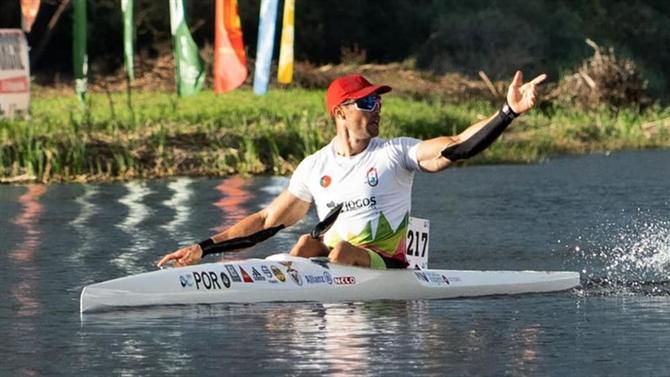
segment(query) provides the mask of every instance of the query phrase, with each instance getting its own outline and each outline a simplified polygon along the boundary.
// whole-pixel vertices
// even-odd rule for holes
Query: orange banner
[[[30,32],[33,24],[38,12],[40,4],[40,0],[21,0],[21,8],[23,17],[22,22],[22,27],[25,32]]]
[[[237,4],[237,0],[216,0],[215,11],[215,41],[214,64],[214,87],[215,93],[223,93],[234,89],[240,86],[245,80],[248,74],[240,21]]]

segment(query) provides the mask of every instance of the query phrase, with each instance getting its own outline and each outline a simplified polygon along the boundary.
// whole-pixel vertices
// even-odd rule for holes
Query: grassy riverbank
[[[18,121],[0,120],[0,178],[4,181],[84,181],[159,177],[177,175],[204,175],[217,176],[238,173],[263,174],[287,174],[306,155],[315,151],[330,140],[334,133],[332,125],[324,110],[323,91],[302,89],[274,90],[264,97],[255,97],[248,88],[219,96],[207,91],[193,97],[177,99],[172,93],[145,92],[132,94],[132,108],[125,93],[95,94],[88,98],[88,111],[81,106],[72,94],[37,89],[34,93],[31,119]],[[543,108],[522,117],[488,150],[468,163],[534,162],[555,154],[661,147],[670,147],[670,133],[666,124],[652,122],[670,117],[670,108],[652,108],[641,114],[631,109],[615,114],[606,110],[585,112],[562,108]],[[382,121],[382,136],[391,137],[403,135],[424,138],[459,132],[473,122],[492,113],[498,107],[486,102],[445,103],[440,100],[417,100],[390,95],[385,97]]]

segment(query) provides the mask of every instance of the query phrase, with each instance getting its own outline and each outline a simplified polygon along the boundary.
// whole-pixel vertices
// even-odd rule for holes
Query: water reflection
[[[22,229],[24,234],[24,239],[22,244],[9,254],[15,261],[27,262],[31,261],[35,250],[39,243],[39,236],[41,232],[37,225],[41,213],[43,208],[39,201],[39,197],[43,195],[47,190],[47,186],[41,185],[28,185],[26,193],[18,198],[18,201],[22,207],[21,212],[11,221]]]
[[[254,197],[251,193],[248,187],[250,180],[240,176],[234,176],[229,178],[224,179],[220,184],[216,186],[216,190],[220,192],[221,198],[213,204],[222,211],[222,223],[211,230],[216,233],[222,232],[239,221],[252,213],[246,206]],[[241,259],[246,258],[252,253],[253,247],[236,252],[222,255],[219,260]]]
[[[192,209],[190,205],[194,192],[191,187],[193,180],[187,177],[183,177],[168,183],[168,189],[172,190],[172,195],[170,199],[163,202],[162,204],[176,211],[174,217],[169,223],[160,226],[169,232],[171,236],[186,244],[193,243],[195,240],[187,229],[186,226],[191,217]]]
[[[216,190],[220,192],[222,196],[214,205],[223,211],[223,223],[213,229],[217,233],[226,229],[250,214],[250,211],[244,207],[253,197],[247,187],[249,180],[239,176],[234,176],[223,180],[220,184],[216,186]]]
[[[330,360],[331,377],[350,376],[352,371],[359,373],[367,374],[371,360],[371,338],[365,334],[373,333],[374,321],[366,311],[356,310],[356,306],[325,305],[324,320],[324,335],[323,360]]]
[[[72,263],[81,263],[81,259],[85,256],[87,252],[93,250],[99,240],[99,231],[96,226],[91,226],[90,222],[93,217],[100,212],[99,206],[95,202],[95,197],[99,192],[99,186],[83,184],[84,194],[76,198],[75,202],[80,205],[81,210],[77,216],[69,223],[76,231],[80,240],[82,240],[82,244],[79,248],[74,248],[74,252],[68,256]]]
[[[151,251],[155,243],[153,239],[152,235],[146,233],[139,225],[150,217],[153,211],[144,203],[146,197],[154,192],[148,188],[144,182],[129,182],[124,185],[128,191],[122,198],[117,200],[128,208],[128,213],[122,223],[115,225],[127,234],[130,242],[130,246],[123,248],[122,253],[112,259],[112,263],[128,274],[144,272],[145,268],[138,265],[144,251]]]
[[[39,280],[39,271],[34,262],[34,255],[40,245],[41,230],[39,226],[40,217],[44,209],[38,199],[48,190],[46,185],[29,185],[25,194],[18,198],[21,208],[20,212],[12,221],[23,233],[23,240],[14,249],[9,252],[10,259],[14,261],[19,272],[19,278],[15,279],[15,284],[10,290],[18,304],[17,317],[30,317],[36,315],[39,310],[39,302],[36,298],[36,286]]]
[[[270,177],[268,184],[264,184],[259,190],[260,191],[267,195],[267,197],[259,203],[261,208],[268,206],[274,198],[280,194],[288,185],[288,179],[284,177]]]
[[[278,233],[273,237],[272,241],[276,245],[277,249],[270,251],[270,254],[281,252],[288,252],[297,240],[300,234],[306,233],[310,230],[306,228],[313,226],[316,222],[316,218],[309,215],[292,227]],[[281,192],[287,188],[289,180],[285,177],[270,177],[263,180],[263,184],[259,189],[264,195],[259,198],[259,209],[267,207]]]
[[[15,265],[16,276],[9,287],[10,295],[16,302],[15,313],[16,318],[22,321],[11,326],[3,326],[8,332],[8,339],[3,340],[14,346],[11,352],[21,354],[36,354],[39,350],[39,345],[34,341],[38,338],[37,319],[41,312],[41,303],[38,297],[38,292],[40,280],[40,270],[35,262],[35,254],[40,247],[42,231],[39,224],[44,209],[38,199],[47,192],[47,185],[29,185],[25,194],[18,198],[21,208],[19,214],[11,220],[23,234],[23,239],[14,249],[9,252],[10,261]],[[18,369],[21,375],[28,376],[38,375],[37,370],[29,366],[23,366]]]

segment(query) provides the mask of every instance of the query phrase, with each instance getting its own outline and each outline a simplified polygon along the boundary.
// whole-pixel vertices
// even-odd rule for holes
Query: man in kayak
[[[338,219],[324,237],[301,236],[291,251],[291,255],[304,257],[327,256],[331,262],[373,268],[403,268],[407,266],[405,241],[411,205],[411,191],[414,174],[419,171],[434,173],[447,169],[453,162],[472,157],[489,146],[516,117],[532,108],[536,102],[537,86],[546,79],[545,73],[524,84],[521,72],[517,71],[508,90],[505,104],[494,115],[471,126],[456,136],[443,136],[423,141],[406,137],[387,140],[378,138],[382,105],[382,95],[391,91],[388,85],[374,85],[360,75],[342,76],[333,81],[326,92],[326,107],[336,126],[336,136],[328,145],[303,160],[292,175],[288,187],[267,207],[245,218],[228,229],[200,243],[188,246],[164,256],[158,265],[162,266],[172,261],[179,267],[197,263],[202,259],[203,253],[216,252],[218,244],[228,240],[244,238],[263,230],[278,229],[295,224],[307,214],[312,202],[316,205],[318,216],[323,219],[330,210],[342,203],[342,208]]]

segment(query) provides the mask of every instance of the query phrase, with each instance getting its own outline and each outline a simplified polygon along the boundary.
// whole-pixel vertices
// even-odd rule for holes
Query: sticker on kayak
[[[439,273],[431,271],[415,271],[414,273],[418,281],[424,285],[435,286],[441,286],[450,285],[450,281],[446,275]]]
[[[332,277],[329,272],[325,271],[324,270],[323,274],[313,275],[309,274],[305,274],[305,279],[307,283],[312,284],[327,284],[332,285],[333,281]]]
[[[339,277],[334,277],[334,283],[337,285],[354,285],[356,284],[356,280],[354,276],[337,276]]]
[[[252,267],[252,276],[254,281],[265,281],[265,277],[254,267]]]
[[[261,265],[261,270],[265,276],[269,279],[273,279],[273,275],[269,268],[265,265]]]
[[[218,273],[213,271],[195,271],[187,275],[180,275],[179,278],[182,288],[194,287],[198,290],[219,290],[225,288],[230,288],[231,282],[228,276],[223,272]]]
[[[234,266],[230,265],[225,265],[226,270],[227,270],[231,277],[232,281],[237,282],[241,282],[241,279]]]
[[[282,283],[286,281],[285,275],[282,273],[280,269],[275,266],[271,266],[270,268],[275,277]]]
[[[253,280],[247,272],[240,266],[239,268],[242,276],[243,281],[246,283],[253,283]]]
[[[301,277],[298,271],[292,267],[292,262],[288,261],[283,261],[285,262],[278,262],[283,265],[287,268],[287,272],[292,279],[298,286],[302,286],[303,282]]]

